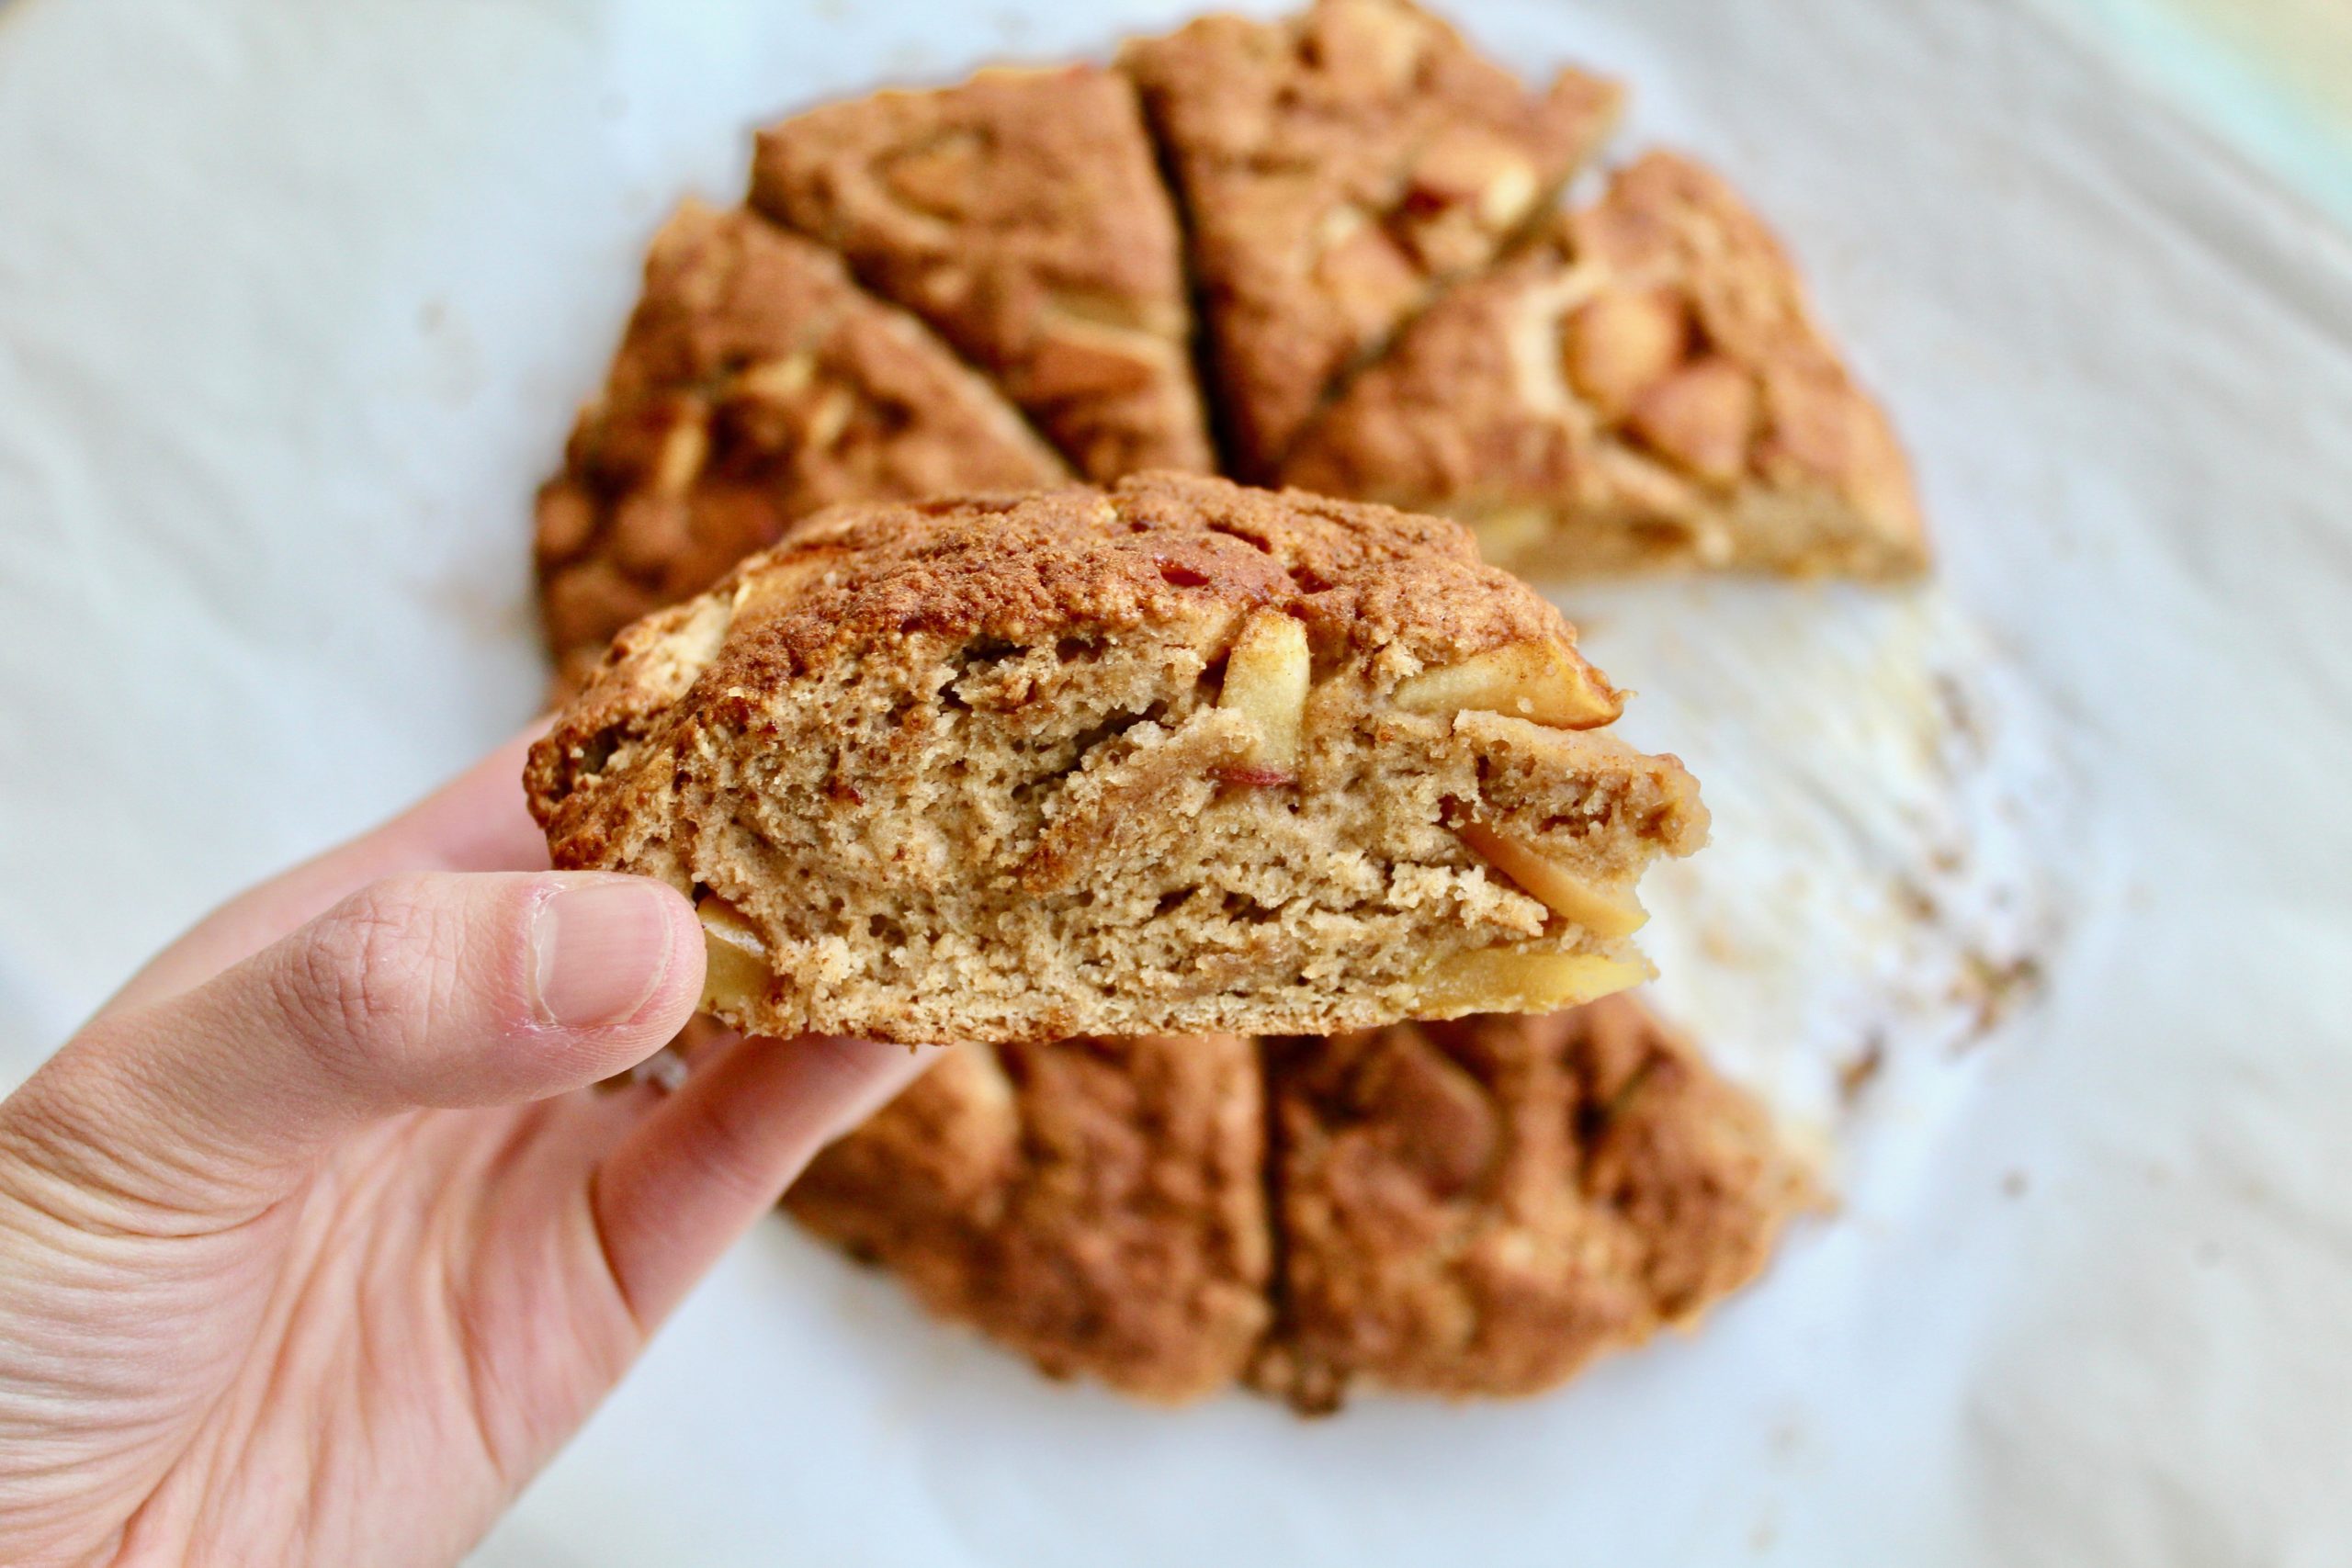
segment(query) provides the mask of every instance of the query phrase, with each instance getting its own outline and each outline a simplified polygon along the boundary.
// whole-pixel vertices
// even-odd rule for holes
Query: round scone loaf
[[[1649,972],[1628,939],[1644,919],[1633,887],[1650,861],[1695,850],[1706,826],[1695,783],[1673,757],[1643,755],[1605,732],[1622,699],[1575,650],[1573,627],[1531,589],[1481,562],[1460,525],[1381,508],[1158,473],[1114,488],[842,508],[820,515],[701,596],[629,627],[529,760],[526,785],[558,865],[658,875],[695,899],[711,939],[707,1006],[733,1027],[770,1036],[824,1031],[905,1042],[1006,1042],[1201,1032],[1316,1033],[1477,1011],[1543,1012],[1624,988]]]

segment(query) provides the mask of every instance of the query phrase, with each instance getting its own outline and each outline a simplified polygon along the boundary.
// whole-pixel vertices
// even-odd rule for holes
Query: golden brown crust
[[[912,320],[859,291],[831,254],[750,214],[686,202],[662,228],[648,255],[643,290],[599,399],[583,412],[570,440],[564,471],[543,488],[537,504],[537,557],[549,640],[568,665],[640,615],[706,588],[747,554],[775,541],[796,518],[839,501],[928,495],[944,490],[1046,485],[1065,476],[1061,465],[1008,406]]]
[[[1331,1409],[1352,1385],[1458,1397],[1532,1394],[1666,1324],[1687,1324],[1762,1269],[1787,1217],[1813,1201],[1810,1182],[1759,1109],[1633,1000],[1615,998],[1551,1019],[1482,1018],[1326,1040],[1242,1041],[1227,1036],[957,1050],[887,1110],[820,1156],[786,1200],[801,1224],[898,1276],[930,1310],[978,1329],[1057,1376],[1086,1375],[1148,1400],[1192,1400],[1242,1379],[1311,1411]]]
[[[1046,71],[989,70],[957,86],[931,91],[889,91],[804,112],[760,133],[752,185],[752,205],[839,252],[865,285],[923,319],[1020,406],[1085,478],[1104,482],[1144,468],[1209,469],[1214,464],[1190,357],[1190,322],[1175,217],[1127,80],[1100,66],[1081,65]]]
[[[713,592],[743,601],[727,615],[726,641],[682,683],[673,656],[674,613],[634,629],[535,756],[530,785],[547,821],[570,790],[571,773],[560,759],[590,750],[620,715],[663,713],[698,677],[709,701],[807,676],[849,657],[930,657],[911,640],[1027,642],[1060,629],[1105,634],[1277,605],[1305,621],[1329,658],[1398,643],[1421,663],[1446,664],[1487,649],[1537,637],[1575,637],[1555,608],[1511,577],[1480,563],[1468,534],[1449,522],[1298,492],[1269,493],[1203,477],[1155,473],[1128,479],[1108,492],[1080,489],[844,507],[804,520],[786,543],[744,563]]]
[[[1442,520],[1299,492],[1271,493],[1203,477],[1155,473],[1125,479],[1109,492],[1074,489],[1015,496],[946,497],[915,504],[849,507],[808,521],[786,544],[743,569],[752,592],[788,580],[789,592],[763,598],[758,625],[729,643],[716,681],[792,679],[896,637],[1032,641],[1053,628],[1110,633],[1274,605],[1301,619],[1328,658],[1399,645],[1423,663],[1448,663],[1489,648],[1538,637],[1573,637],[1555,607],[1514,579],[1480,562],[1466,533]]]
[[[1471,50],[1451,28],[1403,0],[1318,0],[1302,16],[1279,24],[1210,15],[1167,37],[1128,44],[1120,62],[1136,81],[1184,207],[1194,273],[1216,360],[1216,392],[1234,471],[1246,479],[1268,476],[1335,376],[1390,334],[1443,280],[1482,269],[1547,203],[1614,123],[1622,95],[1615,84],[1569,70],[1537,95]]]
[[[1455,1397],[1528,1394],[1557,1384],[1601,1352],[1635,1344],[1664,1325],[1686,1324],[1763,1268],[1785,1219],[1810,1200],[1810,1182],[1777,1140],[1765,1112],[1634,1001],[1621,996],[1551,1018],[1482,1018],[1268,1045],[1277,1173],[1281,1319],[1252,1375],[1260,1387],[1311,1410],[1332,1408],[1352,1384]]]
[[[895,1273],[932,1312],[975,1326],[1057,1377],[1087,1375],[1142,1399],[1180,1403],[1237,1382],[1266,1326],[1269,1257],[1259,1074],[1253,1047],[1230,1036],[958,1048],[875,1118],[820,1156],[791,1190],[786,1206],[805,1226]]]
[[[1621,172],[1597,203],[1560,222],[1548,243],[1449,294],[1410,325],[1385,356],[1362,370],[1305,431],[1283,470],[1286,482],[1442,513],[1474,523],[1490,558],[1564,575],[1690,565],[1891,578],[1925,567],[1925,539],[1907,467],[1883,413],[1856,384],[1808,312],[1797,275],[1773,236],[1717,175],[1673,153],[1651,153]]]

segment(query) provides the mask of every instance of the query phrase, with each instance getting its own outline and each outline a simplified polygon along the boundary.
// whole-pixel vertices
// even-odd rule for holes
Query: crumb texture
[[[958,1048],[870,1122],[820,1155],[792,1190],[786,1207],[807,1227],[892,1272],[934,1314],[973,1325],[1057,1377],[1089,1376],[1137,1397],[1172,1404],[1228,1387],[1239,1378],[1271,1320],[1261,1081],[1253,1045],[1230,1036]]]
[[[943,491],[1032,488],[1062,479],[1066,468],[1001,398],[914,320],[861,292],[831,253],[750,214],[685,203],[661,230],[646,260],[644,287],[600,397],[581,412],[560,473],[540,491],[535,548],[548,633],[566,673],[577,677],[622,626],[709,586],[746,555],[775,542],[796,518],[840,501],[920,497]]]
[[[1229,458],[1240,478],[1265,479],[1336,375],[1374,350],[1443,282],[1481,269],[1541,213],[1615,121],[1622,94],[1615,85],[1571,69],[1537,93],[1476,52],[1446,24],[1403,0],[1318,0],[1297,17],[1270,24],[1230,15],[1205,16],[1170,36],[1129,43],[1120,62],[1137,83],[1184,209],[1196,290],[1203,303]]]
[[[1796,272],[1772,234],[1718,176],[1687,158],[1656,152],[1622,171],[1597,202],[1559,220],[1544,243],[1449,294],[1406,329],[1390,354],[1364,370],[1308,425],[1283,468],[1285,482],[1453,515],[1473,525],[1489,560],[1558,576],[1691,566],[1893,578],[1922,570],[1927,550],[1907,464],[1882,411],[1856,383],[1808,310]]]
[[[1147,475],[1115,488],[841,510],[812,519],[709,593],[631,627],[531,758],[527,784],[559,864],[658,874],[696,899],[714,938],[714,1010],[732,1025],[769,1035],[826,1031],[906,1041],[1031,1042],[1076,1035],[1326,1032],[1415,1017],[1566,1006],[1640,980],[1632,887],[1651,860],[1694,850],[1706,823],[1692,781],[1674,759],[1639,754],[1605,732],[1620,699],[1574,649],[1574,629],[1522,583],[1482,565],[1460,527],[1434,519],[1180,475]]]
[[[932,91],[888,91],[810,110],[760,133],[751,194],[753,206],[840,253],[864,284],[924,321],[1020,407],[1084,477],[1104,482],[1144,468],[1206,470],[1215,466],[1191,362],[1190,319],[1177,222],[1129,82],[1105,68],[1083,65],[1046,71],[990,70],[960,85]]]

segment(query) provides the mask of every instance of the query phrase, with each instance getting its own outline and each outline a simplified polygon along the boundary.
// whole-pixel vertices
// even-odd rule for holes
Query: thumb
[[[602,874],[434,874],[379,881],[213,980],[164,1002],[100,1017],[28,1081],[4,1111],[104,1153],[126,1178],[150,1187],[203,1178],[249,1190],[253,1179],[298,1169],[336,1138],[370,1121],[409,1109],[517,1103],[585,1085],[643,1060],[673,1035],[693,1011],[702,980],[702,943],[691,906],[673,889],[651,880]]]

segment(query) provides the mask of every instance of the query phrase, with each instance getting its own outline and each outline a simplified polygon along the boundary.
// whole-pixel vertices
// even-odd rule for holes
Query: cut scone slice
[[[1129,81],[1104,67],[1082,65],[1046,71],[989,70],[960,85],[932,91],[888,91],[810,110],[760,132],[752,186],[752,205],[841,253],[865,285],[919,316],[989,376],[1086,478],[1104,482],[1148,468],[1205,471],[1215,467],[1191,357],[1190,320],[1177,223]]]
[[[600,397],[582,412],[568,445],[565,468],[538,494],[536,552],[547,632],[566,674],[577,680],[616,631],[651,610],[700,592],[802,514],[842,501],[910,499],[949,489],[1031,489],[1066,478],[1067,469],[999,395],[910,316],[864,294],[828,252],[750,213],[687,202],[667,221],[649,249],[642,290]]]
[[[1215,389],[1234,473],[1262,480],[1340,371],[1384,342],[1444,280],[1482,269],[1544,210],[1613,125],[1623,95],[1614,84],[1571,69],[1538,94],[1474,51],[1447,25],[1403,0],[1318,0],[1300,17],[1272,24],[1224,14],[1200,18],[1170,36],[1128,44],[1120,62],[1142,89],[1148,117],[1177,184],[1215,367]]]
[[[1274,1292],[1283,1312],[1251,1373],[1258,1387],[1311,1411],[1334,1408],[1351,1386],[1459,1397],[1531,1394],[1565,1381],[1598,1353],[1638,1343],[1662,1325],[1685,1325],[1761,1270],[1786,1220],[1814,1199],[1807,1170],[1781,1144],[1768,1114],[1634,1000],[1621,996],[1551,1018],[1482,1018],[1267,1044],[1281,1274]]]
[[[1178,1403],[1212,1393],[1240,1379],[1272,1315],[1266,1295],[1271,1253],[1264,1180],[1264,1127],[1258,1056],[1251,1042],[1222,1035],[957,1048],[871,1120],[821,1153],[786,1195],[786,1209],[806,1226],[895,1275],[933,1314],[971,1325],[1057,1377],[1088,1376],[1144,1400]]]
[[[1595,204],[1561,220],[1546,243],[1446,295],[1402,333],[1389,353],[1360,372],[1306,428],[1283,469],[1286,483],[1443,513],[1471,524],[1488,558],[1517,570],[1567,576],[1670,568],[1733,568],[1885,579],[1922,570],[1928,553],[1908,467],[1884,414],[1856,382],[1809,313],[1795,269],[1768,230],[1719,177],[1686,158],[1659,152],[1623,169]]]
[[[747,1032],[989,1043],[1209,1032],[1317,1032],[1478,1010],[1550,1010],[1632,985],[1648,970],[1617,922],[1563,912],[1464,838],[1473,824],[1620,908],[1648,862],[1697,848],[1706,822],[1694,783],[1674,758],[1643,755],[1604,732],[1620,697],[1573,649],[1573,628],[1527,587],[1478,561],[1468,534],[1442,520],[1187,476],[1152,474],[1114,488],[840,510],[806,524],[708,594],[637,625],[531,756],[526,783],[559,865],[652,874],[695,897],[713,932],[711,1010]]]

